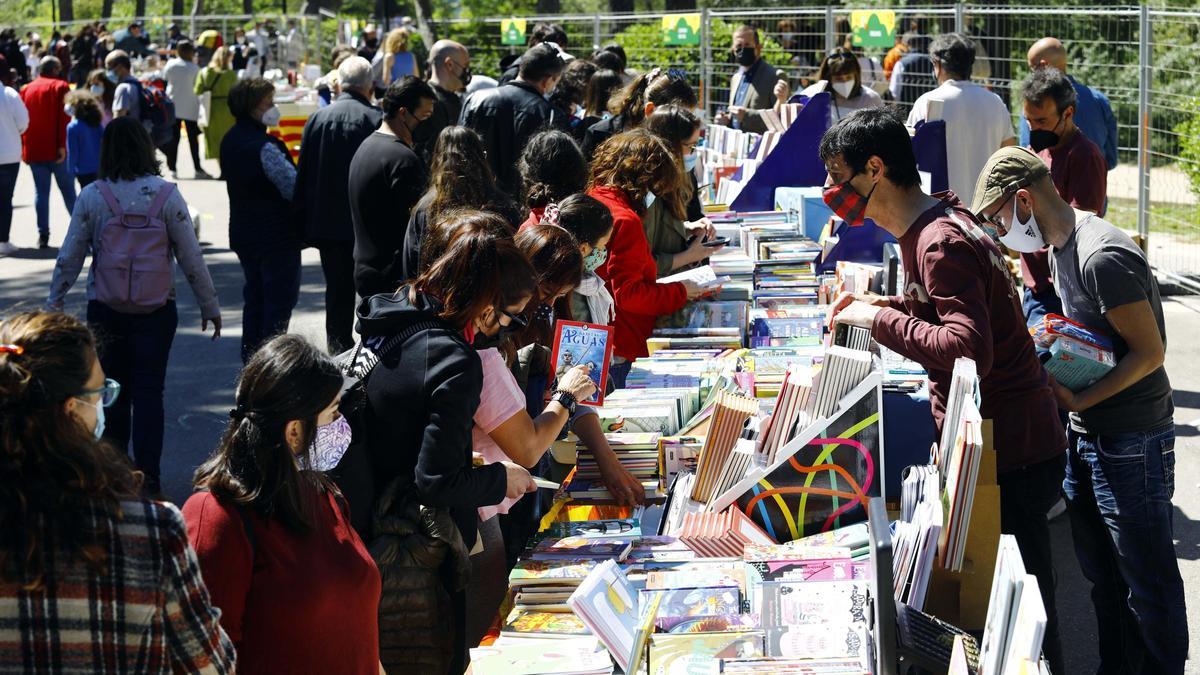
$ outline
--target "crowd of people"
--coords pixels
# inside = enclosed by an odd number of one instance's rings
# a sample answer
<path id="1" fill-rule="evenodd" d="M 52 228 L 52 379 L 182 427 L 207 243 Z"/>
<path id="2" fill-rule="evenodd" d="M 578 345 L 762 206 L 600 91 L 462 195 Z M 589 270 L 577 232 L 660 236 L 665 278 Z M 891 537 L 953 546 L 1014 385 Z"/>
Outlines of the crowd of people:
<path id="1" fill-rule="evenodd" d="M 507 572 L 534 528 L 540 506 L 533 477 L 545 470 L 550 443 L 570 428 L 596 459 L 603 482 L 621 504 L 643 503 L 643 486 L 615 459 L 593 407 L 577 405 L 595 391 L 587 364 L 554 373 L 548 350 L 557 317 L 614 326 L 610 387 L 621 388 L 654 328 L 714 289 L 659 278 L 701 263 L 721 247 L 703 245 L 716 233 L 701 209 L 695 171 L 705 115 L 685 75 L 655 67 L 636 74 L 617 44 L 574 58 L 562 27 L 540 23 L 498 82 L 472 76 L 470 50 L 449 39 L 432 44 L 422 70 L 399 33 L 334 50 L 334 68 L 324 79 L 330 101 L 304 125 L 299 163 L 268 130 L 280 120 L 272 83 L 236 65 L 251 49 L 177 37 L 164 72 L 178 120 L 163 144 L 142 112 L 151 101 L 129 66 L 143 40 L 133 25 L 116 40 L 99 75 L 46 53 L 20 93 L 6 86 L 0 118 L 1 239 L 6 243 L 18 160 L 35 171 L 39 231 L 45 244 L 50 178 L 56 178 L 71 215 L 44 310 L 0 320 L 0 513 L 11 526 L 0 530 L 0 622 L 15 629 L 0 658 L 32 671 L 115 672 L 124 670 L 238 672 L 461 672 L 504 596 Z M 1181 673 L 1188 645 L 1184 601 L 1171 535 L 1173 422 L 1162 313 L 1154 278 L 1139 248 L 1101 218 L 1105 209 L 1107 106 L 1102 95 L 1066 76 L 1067 50 L 1051 37 L 1033 45 L 1020 95 L 1029 148 L 1019 147 L 1004 101 L 972 78 L 978 46 L 967 36 L 947 33 L 887 64 L 912 75 L 923 56 L 938 87 L 915 98 L 905 121 L 881 90 L 886 79 L 846 45 L 827 55 L 806 95 L 830 92 L 833 124 L 821 142 L 828 205 L 852 226 L 869 218 L 898 238 L 909 283 L 902 298 L 842 297 L 830 307 L 836 321 L 869 327 L 876 341 L 927 366 L 935 415 L 940 420 L 955 357 L 973 357 L 980 369 L 984 416 L 996 420 L 1002 530 L 1015 535 L 1047 607 L 1046 656 L 1062 672 L 1047 514 L 1064 490 L 1083 573 L 1092 581 L 1105 667 Z M 177 263 L 199 304 L 201 327 L 220 337 L 223 317 L 184 199 L 162 172 L 156 153 L 164 148 L 173 173 L 183 123 L 200 173 L 192 103 L 202 91 L 223 102 L 204 130 L 208 157 L 218 159 L 229 197 L 229 242 L 244 272 L 240 374 L 223 436 L 194 476 L 194 493 L 179 511 L 161 495 L 164 376 L 178 321 L 174 282 Z M 1110 332 L 1120 361 L 1114 373 L 1086 391 L 1071 393 L 1046 376 L 1025 327 L 1050 311 Z M 714 121 L 754 131 L 766 110 L 791 100 L 791 89 L 763 59 L 759 32 L 744 25 L 734 31 L 729 102 Z M 325 350 L 286 332 L 299 296 L 301 250 L 317 247 L 325 280 Z M 951 191 L 932 195 L 923 190 L 907 127 L 944 120 Z M 86 323 L 60 313 L 89 253 Z M 1022 255 L 1026 273 L 1023 303 L 998 244 Z"/>

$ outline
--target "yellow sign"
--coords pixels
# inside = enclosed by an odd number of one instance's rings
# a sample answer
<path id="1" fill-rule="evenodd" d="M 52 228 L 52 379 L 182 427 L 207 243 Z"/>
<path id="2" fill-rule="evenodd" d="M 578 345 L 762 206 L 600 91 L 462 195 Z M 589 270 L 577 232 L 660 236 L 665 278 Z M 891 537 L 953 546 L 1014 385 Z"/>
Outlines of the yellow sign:
<path id="1" fill-rule="evenodd" d="M 526 19 L 511 18 L 506 20 L 501 20 L 500 26 L 502 41 L 502 45 L 525 45 Z"/>
<path id="2" fill-rule="evenodd" d="M 852 44 L 857 47 L 880 48 L 891 48 L 895 43 L 896 12 L 892 11 L 872 10 L 856 10 L 851 12 L 850 22 L 851 26 Z"/>
<path id="3" fill-rule="evenodd" d="M 663 16 L 662 21 L 663 44 L 669 46 L 700 45 L 701 14 L 675 14 Z"/>

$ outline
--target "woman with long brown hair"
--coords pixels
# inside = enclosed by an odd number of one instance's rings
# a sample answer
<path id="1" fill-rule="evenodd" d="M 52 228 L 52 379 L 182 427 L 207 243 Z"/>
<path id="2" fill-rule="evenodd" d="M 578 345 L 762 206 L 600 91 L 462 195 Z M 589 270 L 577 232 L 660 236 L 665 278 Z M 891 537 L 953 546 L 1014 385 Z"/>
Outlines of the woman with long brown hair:
<path id="1" fill-rule="evenodd" d="M 299 336 L 286 335 L 272 339 L 253 355 L 239 377 L 230 421 L 215 453 L 197 469 L 193 483 L 197 491 L 182 508 L 214 604 L 221 609 L 221 623 L 238 649 L 240 673 L 303 671 L 375 675 L 379 670 L 378 613 L 380 582 L 378 569 L 350 523 L 348 509 L 336 487 L 321 471 L 336 465 L 352 441 L 350 427 L 337 410 L 343 386 L 343 374 L 331 360 Z"/>
<path id="2" fill-rule="evenodd" d="M 206 110 L 207 123 L 203 128 L 207 159 L 219 159 L 221 144 L 225 135 L 234 124 L 235 119 L 229 108 L 227 99 L 231 89 L 238 81 L 237 72 L 231 68 L 232 54 L 228 46 L 221 46 L 214 51 L 208 64 L 200 70 L 194 85 L 194 93 L 201 96 L 206 93 L 211 93 Z"/>
<path id="3" fill-rule="evenodd" d="M 464 126 L 449 126 L 443 130 L 436 141 L 431 166 L 429 186 L 413 210 L 408 222 L 405 235 L 402 261 L 404 277 L 413 280 L 419 275 L 421 244 L 430 223 L 438 220 L 450 211 L 458 209 L 476 209 L 497 214 L 509 224 L 510 232 L 515 231 L 520 222 L 520 213 L 509 197 L 499 190 L 486 158 L 483 144 L 477 132 Z"/>
<path id="4" fill-rule="evenodd" d="M 592 161 L 600 144 L 614 135 L 638 127 L 657 107 L 672 104 L 695 109 L 700 103 L 694 90 L 685 78 L 678 74 L 666 71 L 660 68 L 655 68 L 636 78 L 613 99 L 616 103 L 609 106 L 613 116 L 595 124 L 585 133 L 581 148 L 585 157 Z"/>
<path id="5" fill-rule="evenodd" d="M 120 385 L 104 376 L 90 331 L 78 320 L 62 313 L 20 313 L 0 322 L 0 523 L 0 621 L 7 635 L 0 643 L 0 663 L 22 672 L 119 673 L 134 668 L 147 673 L 192 672 L 233 673 L 235 649 L 218 623 L 219 612 L 212 606 L 186 534 L 183 518 L 174 505 L 139 498 L 140 478 L 124 455 L 100 439 L 105 427 L 104 409 L 116 399 Z"/>
<path id="6" fill-rule="evenodd" d="M 609 372 L 617 387 L 622 387 L 634 359 L 647 355 L 646 340 L 651 334 L 658 316 L 678 311 L 688 301 L 708 292 L 690 281 L 665 284 L 657 283 L 657 266 L 651 256 L 642 221 L 648 203 L 661 199 L 671 214 L 682 219 L 686 211 L 682 193 L 683 176 L 675 154 L 661 138 L 643 129 L 636 129 L 613 137 L 601 145 L 592 164 L 588 194 L 608 207 L 613 216 L 614 228 L 608 247 L 607 261 L 596 270 L 600 277 L 605 279 L 615 302 L 614 364 Z"/>

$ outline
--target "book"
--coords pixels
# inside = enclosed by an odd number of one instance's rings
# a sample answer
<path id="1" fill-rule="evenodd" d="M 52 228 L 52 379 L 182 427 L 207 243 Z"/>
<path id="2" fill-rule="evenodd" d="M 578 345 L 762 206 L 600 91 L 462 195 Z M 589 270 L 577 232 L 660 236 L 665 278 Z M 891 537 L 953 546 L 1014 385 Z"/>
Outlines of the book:
<path id="1" fill-rule="evenodd" d="M 678 633 L 655 634 L 650 637 L 648 663 L 650 675 L 699 675 L 720 673 L 720 659 L 763 656 L 763 636 L 762 631 L 733 631 L 729 632 Z"/>
<path id="2" fill-rule="evenodd" d="M 727 277 L 718 277 L 711 266 L 705 265 L 698 267 L 657 279 L 658 284 L 667 284 L 687 281 L 691 281 L 701 288 L 708 288 L 715 289 L 731 279 Z"/>
<path id="3" fill-rule="evenodd" d="M 737 586 L 729 586 L 657 590 L 643 589 L 639 591 L 639 605 L 648 606 L 654 596 L 658 596 L 658 610 L 654 619 L 655 626 L 663 630 L 669 630 L 675 625 L 684 621 L 701 617 L 738 615 L 741 611 L 741 592 Z"/>
<path id="4" fill-rule="evenodd" d="M 562 675 L 600 675 L 612 672 L 613 663 L 607 652 L 599 648 L 595 638 L 583 639 L 528 640 L 470 649 L 472 674 L 477 675 L 534 675 L 539 674 Z"/>
<path id="5" fill-rule="evenodd" d="M 584 624 L 601 640 L 622 670 L 627 673 L 637 672 L 643 658 L 646 642 L 654 628 L 644 617 L 636 591 L 623 572 L 613 560 L 607 560 L 599 563 L 567 601 L 576 616 Z M 649 621 L 653 621 L 654 611 L 646 611 Z"/>
<path id="6" fill-rule="evenodd" d="M 859 622 L 831 622 L 827 624 L 807 624 L 772 627 L 765 629 L 765 651 L 770 656 L 794 658 L 839 658 L 868 659 L 873 658 L 868 642 L 866 624 Z"/>
<path id="7" fill-rule="evenodd" d="M 631 538 L 607 538 L 601 539 L 584 536 L 570 536 L 559 539 L 546 539 L 537 543 L 533 549 L 530 557 L 534 560 L 610 559 L 621 560 L 631 548 Z"/>
<path id="8" fill-rule="evenodd" d="M 1106 375 L 1117 364 L 1113 351 L 1096 346 L 1087 342 L 1063 335 L 1058 337 L 1049 348 L 1048 358 L 1044 358 L 1044 368 L 1062 385 L 1073 392 L 1077 392 L 1087 388 Z"/>
<path id="9" fill-rule="evenodd" d="M 1027 576 L 1016 540 L 1012 535 L 1001 535 L 999 545 L 983 635 L 980 643 L 979 670 L 980 675 L 998 675 L 1007 672 L 1005 660 L 1008 653 L 1022 588 Z"/>
<path id="10" fill-rule="evenodd" d="M 788 581 L 763 582 L 760 622 L 764 628 L 810 625 L 824 626 L 857 623 L 866 625 L 868 609 L 872 602 L 869 593 L 869 581 L 850 581 L 815 583 Z"/>
<path id="11" fill-rule="evenodd" d="M 567 370 L 578 365 L 587 364 L 591 366 L 589 376 L 596 385 L 596 392 L 586 400 L 577 401 L 582 405 L 598 406 L 603 405 L 613 347 L 613 330 L 611 326 L 559 320 L 556 324 L 551 357 L 555 379 L 561 378 Z"/>
<path id="12" fill-rule="evenodd" d="M 596 567 L 596 562 L 592 560 L 560 560 L 552 561 L 530 560 L 519 560 L 509 575 L 509 586 L 516 588 L 534 585 L 578 585 Z"/>
<path id="13" fill-rule="evenodd" d="M 591 634 L 587 627 L 579 618 L 572 614 L 514 609 L 507 617 L 501 629 L 501 635 L 532 637 L 530 636 L 557 638 L 585 636 Z"/>

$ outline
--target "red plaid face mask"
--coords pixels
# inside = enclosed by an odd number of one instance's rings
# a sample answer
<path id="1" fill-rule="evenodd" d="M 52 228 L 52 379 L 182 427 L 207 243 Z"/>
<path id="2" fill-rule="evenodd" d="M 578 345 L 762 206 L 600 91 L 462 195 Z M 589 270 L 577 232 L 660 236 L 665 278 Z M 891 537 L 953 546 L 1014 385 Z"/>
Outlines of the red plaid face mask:
<path id="1" fill-rule="evenodd" d="M 865 209 L 876 186 L 872 186 L 871 190 L 865 197 L 859 194 L 850 183 L 850 179 L 836 185 L 828 187 L 823 190 L 823 200 L 837 216 L 845 221 L 852 227 L 858 227 L 864 224 Z"/>

